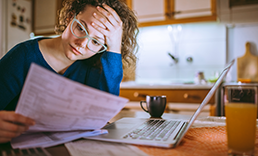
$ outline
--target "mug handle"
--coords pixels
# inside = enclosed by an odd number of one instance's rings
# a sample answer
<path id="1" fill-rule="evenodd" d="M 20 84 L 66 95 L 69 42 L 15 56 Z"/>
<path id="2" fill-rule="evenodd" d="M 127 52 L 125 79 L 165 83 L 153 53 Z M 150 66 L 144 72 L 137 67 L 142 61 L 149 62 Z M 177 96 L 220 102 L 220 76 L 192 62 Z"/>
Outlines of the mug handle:
<path id="1" fill-rule="evenodd" d="M 149 113 L 142 105 L 142 103 L 146 103 L 146 101 L 140 101 L 140 105 L 143 110 L 148 113 Z"/>

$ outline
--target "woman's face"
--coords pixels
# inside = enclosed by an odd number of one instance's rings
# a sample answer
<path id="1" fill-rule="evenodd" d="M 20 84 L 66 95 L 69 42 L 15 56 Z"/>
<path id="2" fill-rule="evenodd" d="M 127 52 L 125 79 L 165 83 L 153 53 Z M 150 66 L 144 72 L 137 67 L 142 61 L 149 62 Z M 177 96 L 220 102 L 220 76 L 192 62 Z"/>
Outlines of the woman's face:
<path id="1" fill-rule="evenodd" d="M 87 59 L 96 54 L 89 49 L 87 45 L 89 39 L 87 38 L 78 38 L 72 34 L 71 29 L 71 25 L 73 20 L 71 19 L 70 23 L 69 24 L 65 30 L 62 35 L 62 43 L 64 50 L 64 52 L 67 58 L 74 61 L 77 60 Z M 93 19 L 93 13 L 98 11 L 97 10 L 96 8 L 90 5 L 85 6 L 85 10 L 77 15 L 76 18 L 84 27 L 87 31 L 89 36 L 92 38 L 96 39 L 102 43 L 105 43 L 105 40 L 104 35 L 92 27 L 91 23 Z"/>

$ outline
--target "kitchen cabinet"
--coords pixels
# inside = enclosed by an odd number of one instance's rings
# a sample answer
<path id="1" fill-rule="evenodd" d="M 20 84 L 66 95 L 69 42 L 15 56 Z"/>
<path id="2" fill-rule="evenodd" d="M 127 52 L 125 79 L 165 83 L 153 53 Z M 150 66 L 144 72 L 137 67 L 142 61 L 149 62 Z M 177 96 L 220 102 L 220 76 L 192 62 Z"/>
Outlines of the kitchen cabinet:
<path id="1" fill-rule="evenodd" d="M 55 35 L 54 28 L 55 30 L 55 26 L 58 14 L 58 10 L 61 8 L 62 0 L 34 0 L 33 5 L 34 11 L 33 9 L 34 14 L 32 15 L 34 15 L 33 20 L 34 18 L 33 27 L 33 31 L 36 36 L 41 35 Z"/>
<path id="2" fill-rule="evenodd" d="M 146 95 L 157 95 L 155 96 L 162 95 L 166 95 L 167 99 L 167 103 L 172 103 L 177 104 L 177 110 L 180 111 L 180 104 L 182 105 L 181 109 L 187 109 L 194 108 L 191 106 L 195 105 L 199 106 L 205 97 L 208 93 L 210 89 L 160 89 L 156 88 L 150 89 L 138 89 L 130 88 L 132 89 L 125 88 L 121 88 L 120 91 L 120 96 L 123 97 L 127 98 L 134 104 L 128 105 L 127 104 L 127 109 L 134 108 L 142 109 L 140 107 L 139 101 L 145 100 Z M 215 114 L 215 96 L 214 96 L 210 99 L 209 104 L 209 115 L 214 116 Z M 193 107 L 195 108 L 190 111 L 194 112 L 198 107 Z"/>
<path id="3" fill-rule="evenodd" d="M 140 28 L 142 26 L 168 25 L 167 24 L 189 23 L 192 22 L 211 21 L 215 21 L 216 19 L 216 0 L 190 0 L 192 1 L 186 0 L 131 0 L 126 0 L 126 2 L 130 8 L 131 6 L 132 10 L 134 10 L 138 18 Z"/>
<path id="4" fill-rule="evenodd" d="M 152 21 L 165 21 L 166 19 L 166 12 L 168 12 L 166 7 L 164 6 L 168 6 L 167 1 L 165 0 L 132 0 L 131 2 L 131 6 L 134 11 L 135 11 L 138 18 L 138 21 L 141 23 Z"/>
<path id="5" fill-rule="evenodd" d="M 175 19 L 182 18 L 196 17 L 205 16 L 211 16 L 212 14 L 212 4 L 211 6 L 212 1 L 208 0 L 190 0 L 192 1 L 186 0 L 174 0 L 174 10 L 175 14 L 174 17 Z"/>
<path id="6" fill-rule="evenodd" d="M 240 0 L 218 0 L 217 3 L 217 10 L 218 18 L 221 23 L 230 24 L 230 25 L 235 24 L 236 24 L 257 23 L 258 21 L 257 14 L 258 16 L 258 1 L 256 0 L 250 1 L 244 0 L 238 1 Z"/>

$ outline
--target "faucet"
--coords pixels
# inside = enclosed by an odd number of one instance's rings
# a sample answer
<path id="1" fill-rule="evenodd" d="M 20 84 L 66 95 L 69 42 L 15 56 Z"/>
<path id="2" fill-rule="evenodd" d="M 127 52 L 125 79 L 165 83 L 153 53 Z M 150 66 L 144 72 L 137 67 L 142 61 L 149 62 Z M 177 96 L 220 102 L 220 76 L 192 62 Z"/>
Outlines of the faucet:
<path id="1" fill-rule="evenodd" d="M 177 64 L 179 60 L 179 59 L 180 58 L 176 57 L 170 53 L 168 51 L 168 55 L 174 60 L 175 64 Z"/>

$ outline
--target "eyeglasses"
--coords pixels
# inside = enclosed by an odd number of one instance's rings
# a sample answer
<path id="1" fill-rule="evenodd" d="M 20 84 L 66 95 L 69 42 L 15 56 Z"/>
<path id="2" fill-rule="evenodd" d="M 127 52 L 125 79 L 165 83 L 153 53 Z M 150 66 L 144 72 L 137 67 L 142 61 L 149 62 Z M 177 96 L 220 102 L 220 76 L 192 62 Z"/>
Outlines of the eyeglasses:
<path id="1" fill-rule="evenodd" d="M 71 29 L 72 34 L 76 37 L 81 39 L 86 38 L 88 39 L 87 45 L 88 49 L 95 53 L 99 53 L 103 52 L 108 48 L 103 44 L 105 43 L 102 43 L 96 39 L 93 38 L 89 36 L 88 32 L 87 31 L 84 26 L 80 23 L 80 21 L 76 19 L 76 13 L 73 20 L 74 21 L 72 21 L 70 29 Z"/>

